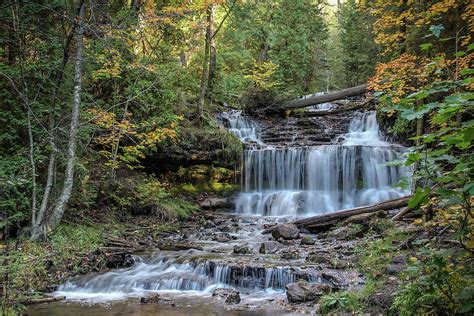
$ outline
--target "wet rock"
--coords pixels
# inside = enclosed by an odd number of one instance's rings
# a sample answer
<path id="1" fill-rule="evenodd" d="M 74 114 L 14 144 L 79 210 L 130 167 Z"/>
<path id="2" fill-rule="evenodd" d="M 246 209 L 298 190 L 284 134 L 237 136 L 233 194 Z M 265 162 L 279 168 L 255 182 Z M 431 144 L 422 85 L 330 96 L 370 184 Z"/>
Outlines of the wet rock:
<path id="1" fill-rule="evenodd" d="M 292 303 L 299 303 L 317 300 L 324 294 L 331 291 L 331 286 L 325 284 L 319 283 L 310 283 L 302 281 L 293 283 L 286 285 L 286 293 L 288 301 Z"/>
<path id="2" fill-rule="evenodd" d="M 297 226 L 293 224 L 283 224 L 275 227 L 272 231 L 272 236 L 276 239 L 282 238 L 287 240 L 298 239 L 299 237 L 299 230 Z"/>
<path id="3" fill-rule="evenodd" d="M 140 300 L 141 303 L 146 304 L 156 304 L 161 303 L 161 299 L 159 294 L 152 294 L 150 295 L 145 297 L 141 297 Z"/>
<path id="4" fill-rule="evenodd" d="M 217 296 L 225 299 L 225 303 L 228 304 L 236 304 L 240 303 L 241 300 L 239 292 L 233 289 L 227 288 L 218 288 L 213 292 L 212 297 Z"/>
<path id="5" fill-rule="evenodd" d="M 130 253 L 118 253 L 107 256 L 106 261 L 106 266 L 109 268 L 124 268 L 131 267 L 135 262 L 135 260 Z"/>
<path id="6" fill-rule="evenodd" d="M 213 239 L 214 241 L 221 242 L 227 242 L 232 240 L 234 239 L 236 239 L 229 234 L 227 233 L 215 233 Z"/>
<path id="7" fill-rule="evenodd" d="M 272 241 L 268 241 L 262 243 L 259 249 L 259 252 L 262 254 L 273 254 L 277 252 L 280 248 L 280 244 L 278 242 Z"/>
<path id="8" fill-rule="evenodd" d="M 299 252 L 295 249 L 290 249 L 285 251 L 281 254 L 281 258 L 285 260 L 294 260 L 299 258 L 300 257 Z"/>
<path id="9" fill-rule="evenodd" d="M 324 264 L 328 265 L 331 263 L 329 258 L 321 254 L 310 254 L 306 259 L 306 261 L 313 263 L 320 264 Z"/>
<path id="10" fill-rule="evenodd" d="M 227 198 L 215 197 L 209 197 L 200 203 L 201 208 L 205 209 L 209 209 L 228 208 L 232 208 L 232 204 Z"/>
<path id="11" fill-rule="evenodd" d="M 233 253 L 238 254 L 252 254 L 253 252 L 252 248 L 246 245 L 241 245 L 243 246 L 235 245 L 233 249 Z"/>
<path id="12" fill-rule="evenodd" d="M 308 236 L 303 236 L 305 237 L 302 237 L 300 244 L 303 245 L 313 245 L 315 244 L 315 240 L 312 238 Z"/>

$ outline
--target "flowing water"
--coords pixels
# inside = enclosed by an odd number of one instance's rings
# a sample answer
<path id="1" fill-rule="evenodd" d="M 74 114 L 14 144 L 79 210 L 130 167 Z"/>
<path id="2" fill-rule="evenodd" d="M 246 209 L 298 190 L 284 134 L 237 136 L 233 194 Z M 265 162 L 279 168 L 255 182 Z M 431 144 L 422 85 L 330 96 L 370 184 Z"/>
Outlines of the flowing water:
<path id="1" fill-rule="evenodd" d="M 227 128 L 245 144 L 242 179 L 242 191 L 235 199 L 235 215 L 228 214 L 209 225 L 190 229 L 183 238 L 193 242 L 193 249 L 184 251 L 158 251 L 136 256 L 134 265 L 128 268 L 114 270 L 101 274 L 93 274 L 70 279 L 59 288 L 55 295 L 65 295 L 67 303 L 51 309 L 36 308 L 31 311 L 32 315 L 71 313 L 78 314 L 105 314 L 116 315 L 115 311 L 123 310 L 140 315 L 152 314 L 153 310 L 145 306 L 137 307 L 137 302 L 123 305 L 124 300 L 131 300 L 154 293 L 171 298 L 177 305 L 174 309 L 164 306 L 157 308 L 163 314 L 186 314 L 194 308 L 198 308 L 193 315 L 220 315 L 224 304 L 211 296 L 216 288 L 232 288 L 238 290 L 247 309 L 256 309 L 263 313 L 274 314 L 279 313 L 274 303 L 284 301 L 285 285 L 301 280 L 322 283 L 332 282 L 317 265 L 308 264 L 300 257 L 275 257 L 262 255 L 255 250 L 269 238 L 261 233 L 267 225 L 292 217 L 323 213 L 374 203 L 407 195 L 407 191 L 394 186 L 410 174 L 410 170 L 389 163 L 403 158 L 404 148 L 385 142 L 378 126 L 374 112 L 357 113 L 352 120 L 347 133 L 338 137 L 332 144 L 320 146 L 294 147 L 282 147 L 266 145 L 261 140 L 262 127 L 239 111 L 223 113 L 221 120 L 225 122 Z M 72 302 L 78 302 L 91 304 L 116 302 L 106 308 L 100 305 L 81 309 Z M 253 254 L 237 254 L 233 247 L 245 245 L 252 249 Z M 223 242 L 216 234 L 226 235 L 227 239 Z M 327 245 L 322 245 L 320 251 L 327 251 Z M 233 314 L 240 315 L 239 310 L 232 310 Z M 309 250 L 314 251 L 317 246 L 310 246 Z M 354 284 L 358 282 L 356 272 Z"/>
<path id="2" fill-rule="evenodd" d="M 410 176 L 410 169 L 392 163 L 403 160 L 404 150 L 401 146 L 389 144 L 382 138 L 374 112 L 357 113 L 350 124 L 348 133 L 340 136 L 335 144 L 311 147 L 288 147 L 278 148 L 271 146 L 249 147 L 244 151 L 243 192 L 236 198 L 236 211 L 240 213 L 273 216 L 305 216 L 330 212 L 384 201 L 407 195 L 410 191 L 395 187 L 398 183 Z"/>

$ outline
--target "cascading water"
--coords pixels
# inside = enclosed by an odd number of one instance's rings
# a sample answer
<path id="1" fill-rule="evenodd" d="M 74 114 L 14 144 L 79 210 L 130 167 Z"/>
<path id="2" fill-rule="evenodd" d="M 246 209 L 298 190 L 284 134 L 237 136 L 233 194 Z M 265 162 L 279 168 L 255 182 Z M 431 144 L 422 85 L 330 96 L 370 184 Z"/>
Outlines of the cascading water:
<path id="1" fill-rule="evenodd" d="M 244 143 L 254 142 L 259 143 L 260 141 L 258 135 L 259 126 L 252 120 L 242 115 L 242 111 L 236 110 L 227 112 L 223 113 L 221 118 L 226 122 L 227 127 L 230 132 L 240 139 Z"/>
<path id="2" fill-rule="evenodd" d="M 300 147 L 247 149 L 244 154 L 244 171 L 242 184 L 243 192 L 236 198 L 236 212 L 272 216 L 295 215 L 307 215 L 323 213 L 375 203 L 407 195 L 409 191 L 394 186 L 410 175 L 409 169 L 388 164 L 394 161 L 403 159 L 404 148 L 383 141 L 374 112 L 358 113 L 351 122 L 348 133 L 340 137 L 341 143 L 314 147 Z"/>
<path id="3" fill-rule="evenodd" d="M 403 158 L 404 148 L 384 142 L 373 112 L 357 114 L 351 123 L 348 132 L 338 138 L 335 144 L 313 147 L 272 147 L 261 142 L 259 126 L 238 110 L 222 114 L 222 119 L 231 132 L 246 144 L 242 180 L 243 192 L 236 198 L 236 212 L 257 215 L 308 215 L 373 203 L 405 195 L 407 191 L 392 187 L 409 174 L 409 170 L 386 163 Z M 176 251 L 160 251 L 150 256 L 136 257 L 135 264 L 128 268 L 112 270 L 106 273 L 73 278 L 60 286 L 56 294 L 74 300 L 108 301 L 156 293 L 177 295 L 182 294 L 209 297 L 215 288 L 235 288 L 250 301 L 267 300 L 273 302 L 275 297 L 282 296 L 286 285 L 301 280 L 329 284 L 335 280 L 322 271 L 320 266 L 309 263 L 299 256 L 292 257 L 290 248 L 287 253 L 278 253 L 271 256 L 255 252 L 235 253 L 235 246 L 246 245 L 254 250 L 268 240 L 268 236 L 260 234 L 264 226 L 275 223 L 272 217 L 247 218 L 241 215 L 237 216 L 226 214 L 234 217 L 234 221 L 227 221 L 221 225 L 219 220 L 208 226 L 200 224 L 198 231 L 188 231 L 187 239 L 193 241 L 196 250 Z M 226 241 L 205 238 L 215 234 L 218 225 L 221 233 L 238 227 L 237 231 Z M 286 258 L 282 254 L 291 255 Z"/>
<path id="4" fill-rule="evenodd" d="M 120 299 L 129 295 L 141 295 L 151 291 L 188 291 L 210 293 L 217 288 L 236 287 L 257 290 L 282 290 L 287 284 L 302 280 L 313 282 L 323 282 L 322 278 L 317 273 L 309 274 L 287 266 L 274 267 L 229 265 L 222 262 L 203 259 L 185 259 L 187 255 L 177 256 L 173 253 L 168 256 L 159 253 L 146 260 L 140 258 L 132 267 L 128 268 L 115 270 L 107 273 L 69 280 L 58 288 L 57 295 L 65 295 L 71 298 L 93 298 Z"/>

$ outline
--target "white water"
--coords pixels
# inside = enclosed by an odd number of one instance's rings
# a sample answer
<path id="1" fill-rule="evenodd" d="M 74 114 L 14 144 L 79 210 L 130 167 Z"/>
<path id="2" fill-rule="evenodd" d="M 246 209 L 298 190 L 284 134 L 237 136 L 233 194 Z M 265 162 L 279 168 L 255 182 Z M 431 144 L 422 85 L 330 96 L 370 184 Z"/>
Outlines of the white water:
<path id="1" fill-rule="evenodd" d="M 407 168 L 386 165 L 391 162 L 403 159 L 403 148 L 389 144 L 383 140 L 374 112 L 358 113 L 351 122 L 348 133 L 340 137 L 340 144 L 311 147 L 300 147 L 247 149 L 244 154 L 244 171 L 242 185 L 243 190 L 236 200 L 236 212 L 241 213 L 272 216 L 297 215 L 309 215 L 323 213 L 375 203 L 407 195 L 409 191 L 394 187 L 403 179 L 409 177 L 410 172 Z"/>
<path id="2" fill-rule="evenodd" d="M 403 148 L 390 145 L 383 140 L 373 113 L 358 114 L 351 123 L 348 133 L 341 136 L 338 144 L 315 147 L 299 147 L 275 148 L 267 146 L 260 141 L 258 125 L 235 111 L 224 116 L 230 131 L 248 145 L 257 142 L 261 149 L 245 149 L 244 157 L 243 191 L 236 200 L 236 212 L 258 215 L 305 215 L 333 211 L 344 208 L 373 203 L 401 196 L 409 192 L 392 187 L 408 174 L 408 170 L 385 164 L 402 157 Z M 245 256 L 230 255 L 232 245 L 216 253 L 210 251 L 221 250 L 217 242 L 203 241 L 207 250 L 202 251 L 160 252 L 147 258 L 137 257 L 134 265 L 129 268 L 113 270 L 107 273 L 85 276 L 69 280 L 59 288 L 55 295 L 65 295 L 67 299 L 94 302 L 120 300 L 132 296 L 144 296 L 151 292 L 209 296 L 216 288 L 231 287 L 238 289 L 244 295 L 256 300 L 283 295 L 285 285 L 304 279 L 311 282 L 326 282 L 318 273 L 309 272 L 311 268 L 294 266 L 287 261 L 277 263 L 256 254 Z M 252 229 L 240 231 L 236 244 L 253 243 L 258 244 L 262 226 L 255 225 L 266 218 L 260 217 L 247 225 Z M 198 232 L 192 239 L 200 240 Z M 220 258 L 215 260 L 206 257 Z"/>
<path id="3" fill-rule="evenodd" d="M 222 114 L 223 121 L 226 121 L 228 130 L 242 141 L 242 142 L 247 143 L 253 142 L 260 143 L 260 140 L 258 134 L 259 128 L 257 124 L 252 120 L 242 115 L 242 111 L 236 110 L 231 110 L 233 111 L 226 112 Z"/>
<path id="4" fill-rule="evenodd" d="M 295 282 L 301 278 L 311 282 L 321 282 L 321 277 L 304 276 L 298 275 L 291 267 L 259 267 L 231 266 L 202 259 L 187 259 L 175 256 L 167 257 L 160 252 L 147 260 L 141 260 L 129 268 L 115 270 L 102 274 L 88 276 L 69 280 L 58 288 L 56 295 L 64 295 L 73 300 L 87 300 L 93 302 L 116 300 L 123 299 L 129 296 L 140 296 L 145 295 L 149 292 L 184 292 L 197 295 L 209 295 L 217 288 L 236 287 L 251 290 L 259 297 L 263 291 L 270 295 L 282 293 L 285 285 Z"/>

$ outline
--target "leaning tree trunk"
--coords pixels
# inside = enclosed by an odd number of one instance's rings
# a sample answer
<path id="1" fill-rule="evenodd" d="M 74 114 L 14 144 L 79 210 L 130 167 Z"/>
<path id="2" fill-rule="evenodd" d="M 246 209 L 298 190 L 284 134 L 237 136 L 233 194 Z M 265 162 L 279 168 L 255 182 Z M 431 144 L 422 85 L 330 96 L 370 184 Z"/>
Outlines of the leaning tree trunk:
<path id="1" fill-rule="evenodd" d="M 50 148 L 49 158 L 46 181 L 40 207 L 37 216 L 33 217 L 32 228 L 34 235 L 38 235 L 41 230 L 41 226 L 48 208 L 50 199 L 51 192 L 53 188 L 53 181 L 55 172 L 57 148 L 55 140 L 55 120 L 57 96 L 63 79 L 66 66 L 69 60 L 69 53 L 71 45 L 73 41 L 74 35 L 76 33 L 77 23 L 74 23 L 72 28 L 66 38 L 63 51 L 63 56 L 61 64 L 55 75 L 54 85 L 50 101 L 50 109 L 48 115 L 48 141 Z M 81 0 L 78 6 L 76 15 L 79 16 L 80 12 L 85 0 Z"/>
<path id="2" fill-rule="evenodd" d="M 39 227 L 32 232 L 32 239 L 35 240 L 41 239 L 48 230 L 51 230 L 58 226 L 63 216 L 67 204 L 70 198 L 72 191 L 74 179 L 74 170 L 76 159 L 77 135 L 78 131 L 80 108 L 82 84 L 83 53 L 84 49 L 83 39 L 84 31 L 84 23 L 85 7 L 82 3 L 78 19 L 77 41 L 76 60 L 75 67 L 74 86 L 73 103 L 71 115 L 71 121 L 69 135 L 67 154 L 67 160 L 65 173 L 62 191 L 48 220 L 43 222 Z"/>

